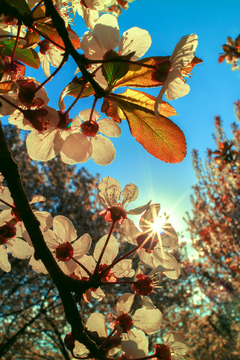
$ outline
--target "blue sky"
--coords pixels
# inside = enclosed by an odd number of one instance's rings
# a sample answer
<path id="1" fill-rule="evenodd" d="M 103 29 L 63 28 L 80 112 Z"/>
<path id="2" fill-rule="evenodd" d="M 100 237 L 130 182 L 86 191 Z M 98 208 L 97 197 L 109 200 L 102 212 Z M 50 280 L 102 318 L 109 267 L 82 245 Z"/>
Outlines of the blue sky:
<path id="1" fill-rule="evenodd" d="M 191 163 L 191 153 L 193 148 L 198 149 L 201 157 L 205 157 L 207 147 L 215 147 L 212 138 L 214 117 L 219 114 L 224 121 L 224 127 L 230 135 L 230 125 L 235 119 L 233 108 L 233 102 L 239 98 L 239 90 L 240 72 L 232 72 L 230 66 L 218 63 L 218 55 L 221 51 L 221 46 L 226 40 L 227 36 L 236 37 L 239 33 L 239 9 L 236 1 L 210 0 L 195 1 L 191 0 L 175 0 L 169 1 L 151 0 L 135 0 L 130 6 L 119 18 L 120 34 L 132 27 L 137 26 L 147 30 L 152 38 L 152 45 L 148 52 L 145 56 L 159 56 L 170 55 L 181 37 L 195 32 L 199 38 L 199 44 L 195 54 L 204 61 L 193 69 L 193 76 L 187 81 L 191 89 L 190 94 L 171 103 L 179 114 L 171 119 L 182 129 L 186 137 L 187 145 L 187 156 L 181 164 L 166 164 L 156 159 L 145 150 L 131 135 L 126 121 L 122 122 L 122 134 L 120 138 L 113 140 L 117 153 L 114 162 L 106 167 L 98 166 L 91 160 L 82 165 L 92 174 L 100 173 L 102 177 L 109 176 L 114 177 L 121 183 L 122 187 L 131 182 L 135 183 L 139 188 L 139 197 L 133 205 L 133 207 L 143 204 L 151 199 L 155 202 L 161 202 L 162 210 L 171 214 L 171 221 L 177 231 L 185 231 L 186 226 L 182 219 L 186 211 L 191 209 L 190 202 L 191 186 L 197 182 Z M 76 67 L 71 60 L 64 70 L 45 88 L 51 97 L 50 106 L 56 106 L 61 90 L 73 78 Z M 70 114 L 72 118 L 80 111 L 91 107 L 93 99 L 89 98 L 80 101 Z M 80 37 L 87 30 L 81 18 L 77 17 L 75 21 Z M 29 73 L 41 82 L 45 79 L 41 70 Z M 150 94 L 157 96 L 159 89 L 149 89 Z M 101 107 L 97 107 L 98 112 Z"/>

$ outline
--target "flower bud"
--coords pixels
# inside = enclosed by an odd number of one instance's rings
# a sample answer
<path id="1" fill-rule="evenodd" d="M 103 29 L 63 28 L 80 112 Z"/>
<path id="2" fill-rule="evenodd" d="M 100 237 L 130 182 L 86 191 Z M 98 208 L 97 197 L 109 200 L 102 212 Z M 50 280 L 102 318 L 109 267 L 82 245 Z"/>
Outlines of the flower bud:
<path id="1" fill-rule="evenodd" d="M 153 289 L 153 285 L 152 287 L 153 280 L 143 274 L 138 274 L 137 276 L 136 274 L 137 281 L 133 284 L 132 289 L 135 293 L 136 294 L 142 295 L 145 296 L 149 295 L 152 291 Z"/>
<path id="2" fill-rule="evenodd" d="M 160 360 L 170 360 L 172 359 L 170 350 L 169 346 L 168 346 L 165 344 L 157 344 L 155 347 L 155 353 L 156 357 Z"/>
<path id="3" fill-rule="evenodd" d="M 56 256 L 59 261 L 63 261 L 66 262 L 70 260 L 73 255 L 74 251 L 72 245 L 68 242 L 66 242 L 61 244 L 56 247 Z"/>

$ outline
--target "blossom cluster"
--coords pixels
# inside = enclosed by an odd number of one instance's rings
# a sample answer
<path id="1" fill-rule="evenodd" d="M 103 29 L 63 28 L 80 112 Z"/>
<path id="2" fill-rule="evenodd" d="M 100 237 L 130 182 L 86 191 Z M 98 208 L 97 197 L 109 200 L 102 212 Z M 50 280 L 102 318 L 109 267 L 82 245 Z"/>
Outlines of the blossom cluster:
<path id="1" fill-rule="evenodd" d="M 127 9 L 131 0 L 72 0 L 68 2 L 61 0 L 50 1 L 28 0 L 19 3 L 19 8 L 10 0 L 4 3 L 4 9 L 0 19 L 0 116 L 8 116 L 9 123 L 28 132 L 26 143 L 28 154 L 32 160 L 47 161 L 58 156 L 66 164 L 84 163 L 91 158 L 97 165 L 108 165 L 115 159 L 116 151 L 111 139 L 121 136 L 121 120 L 127 120 L 132 135 L 149 153 L 166 162 L 181 162 L 186 154 L 186 143 L 182 131 L 167 116 L 177 115 L 175 109 L 163 99 L 164 94 L 169 101 L 189 94 L 190 88 L 186 81 L 194 66 L 202 61 L 194 56 L 199 39 L 196 34 L 185 35 L 175 47 L 171 56 L 158 56 L 143 58 L 151 45 L 151 35 L 145 30 L 134 26 L 120 36 L 117 17 L 123 9 Z M 53 263 L 51 267 L 39 253 L 34 239 L 22 218 L 7 187 L 3 185 L 1 177 L 0 192 L 0 267 L 7 272 L 11 271 L 10 256 L 20 259 L 29 259 L 29 264 L 35 272 L 56 275 L 51 273 L 52 266 L 66 285 L 66 291 L 72 299 L 73 292 L 83 301 L 90 303 L 92 299 L 103 300 L 108 286 L 130 286 L 129 291 L 118 297 L 114 311 L 108 314 L 92 313 L 84 325 L 90 340 L 94 338 L 100 352 L 109 358 L 134 359 L 150 359 L 168 360 L 182 358 L 188 348 L 183 339 L 173 330 L 165 334 L 162 342 L 155 345 L 154 353 L 150 356 L 148 336 L 157 333 L 162 325 L 162 312 L 151 302 L 151 295 L 158 288 L 162 276 L 177 280 L 180 275 L 180 266 L 173 253 L 178 245 L 178 235 L 170 223 L 159 216 L 160 204 L 148 203 L 133 209 L 127 207 L 138 198 L 138 187 L 131 183 L 122 190 L 118 181 L 110 177 L 104 177 L 98 186 L 98 201 L 103 208 L 99 214 L 110 224 L 110 230 L 93 245 L 91 236 L 86 233 L 78 237 L 74 224 L 66 216 L 58 215 L 53 218 L 50 212 L 33 210 L 40 227 L 40 242 Z M 59 98 L 59 110 L 49 106 L 49 99 L 46 91 L 48 82 L 60 72 L 71 56 L 76 65 L 76 71 L 72 80 L 62 91 Z M 88 341 L 79 341 L 74 330 L 65 336 L 65 344 L 74 358 L 96 358 Z M 94 98 L 91 109 L 83 109 L 72 119 L 70 113 L 79 100 L 90 96 Z M 41 63 L 46 80 L 41 83 L 25 74 L 25 65 L 38 69 Z M 77 13 L 82 17 L 88 30 L 81 37 L 72 30 L 73 19 Z M 157 98 L 131 88 L 145 88 L 162 87 Z M 114 232 L 117 223 L 125 237 L 126 253 Z M 46 200 L 42 195 L 35 195 L 29 205 Z M 128 215 L 141 215 L 138 228 Z M 75 98 L 66 110 L 64 100 L 67 95 Z M 101 110 L 106 116 L 101 117 L 95 106 L 103 99 Z M 9 8 L 14 7 L 16 19 L 9 16 Z M 120 94 L 114 91 L 125 86 L 126 91 Z M 133 310 L 140 297 L 141 308 Z M 137 259 L 137 267 L 133 266 L 133 259 Z"/>
<path id="2" fill-rule="evenodd" d="M 40 222 L 40 226 L 44 239 L 56 262 L 64 274 L 80 282 L 88 282 L 92 279 L 99 279 L 98 287 L 91 287 L 83 293 L 83 299 L 89 303 L 93 297 L 100 301 L 106 296 L 103 290 L 109 284 L 131 284 L 133 293 L 125 293 L 119 297 L 116 303 L 115 313 L 109 313 L 107 318 L 102 314 L 92 313 L 85 324 L 88 330 L 96 332 L 99 337 L 105 338 L 104 345 L 105 352 L 111 356 L 117 354 L 120 350 L 125 358 L 135 358 L 148 356 L 148 340 L 147 336 L 156 333 L 162 326 L 162 312 L 154 306 L 149 296 L 157 287 L 156 275 L 161 273 L 172 279 L 177 279 L 180 274 L 180 267 L 176 259 L 169 252 L 178 245 L 178 235 L 169 223 L 163 222 L 159 231 L 154 230 L 154 224 L 158 218 L 160 205 L 149 202 L 142 206 L 129 210 L 127 208 L 129 204 L 137 199 L 138 189 L 132 182 L 122 190 L 118 181 L 112 178 L 108 177 L 101 180 L 98 189 L 98 199 L 104 209 L 99 213 L 112 225 L 109 233 L 98 240 L 90 254 L 92 240 L 89 234 L 84 234 L 78 238 L 74 225 L 69 219 L 59 214 L 53 218 L 49 212 L 43 211 L 35 211 L 35 215 Z M 32 242 L 15 206 L 7 187 L 1 185 L 0 204 L 1 208 L 0 221 L 0 266 L 5 272 L 10 272 L 9 254 L 20 259 L 29 259 L 29 265 L 37 272 L 48 273 L 42 261 L 35 259 Z M 167 359 L 173 358 L 174 354 L 184 354 L 188 347 L 180 336 L 173 332 L 164 335 L 164 343 L 156 345 L 156 357 Z M 127 240 L 133 247 L 129 252 L 123 255 L 119 254 L 120 248 L 119 241 L 112 235 L 113 227 L 117 222 L 123 225 L 123 230 Z M 89 354 L 90 350 L 74 339 L 68 334 L 65 339 L 66 345 L 72 352 L 74 357 Z M 131 308 L 137 295 L 141 296 L 143 306 L 132 314 Z M 127 215 L 137 215 L 142 214 L 139 225 L 142 231 L 138 229 Z M 139 265 L 137 269 L 133 268 L 132 260 L 126 258 L 131 254 L 136 254 L 139 258 Z M 46 201 L 44 197 L 35 195 L 29 204 L 35 204 L 41 201 Z M 106 320 L 111 320 L 110 326 L 111 336 L 107 333 Z"/>

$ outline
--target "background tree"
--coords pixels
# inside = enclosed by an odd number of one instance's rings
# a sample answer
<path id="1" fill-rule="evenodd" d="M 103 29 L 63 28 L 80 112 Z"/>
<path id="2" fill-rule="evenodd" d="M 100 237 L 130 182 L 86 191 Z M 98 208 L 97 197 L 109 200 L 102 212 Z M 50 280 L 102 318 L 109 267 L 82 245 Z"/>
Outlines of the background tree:
<path id="1" fill-rule="evenodd" d="M 0 356 L 5 359 L 37 359 L 41 358 L 54 359 L 57 353 L 58 358 L 69 359 L 69 355 L 62 340 L 62 334 L 66 333 L 66 322 L 60 298 L 52 282 L 50 277 L 35 272 L 27 265 L 28 261 L 11 258 L 12 272 L 6 273 L 0 270 L 1 293 L 0 297 L 1 335 Z M 64 164 L 57 158 L 41 165 L 29 158 L 26 151 L 25 141 L 17 128 L 9 125 L 4 127 L 9 147 L 20 168 L 22 180 L 29 199 L 34 195 L 41 193 L 47 200 L 39 205 L 41 209 L 51 212 L 53 216 L 57 214 L 68 216 L 73 222 L 79 234 L 89 233 L 95 241 L 104 234 L 108 226 L 102 217 L 98 215 L 98 207 L 96 199 L 99 176 L 93 177 L 83 168 L 78 170 L 74 167 Z"/>
<path id="2" fill-rule="evenodd" d="M 193 165 L 199 182 L 193 187 L 194 193 L 191 198 L 193 209 L 191 214 L 187 214 L 186 220 L 192 241 L 192 245 L 200 257 L 192 261 L 188 260 L 184 271 L 188 271 L 192 280 L 192 288 L 198 288 L 201 295 L 201 301 L 195 303 L 196 310 L 190 312 L 186 324 L 192 346 L 192 356 L 197 359 L 234 359 L 240 354 L 239 331 L 240 308 L 239 304 L 240 294 L 239 288 L 240 272 L 239 262 L 240 248 L 240 203 L 239 199 L 240 189 L 240 131 L 239 126 L 240 114 L 239 100 L 235 104 L 235 111 L 238 123 L 232 123 L 232 139 L 228 140 L 219 115 L 215 119 L 215 130 L 214 139 L 218 150 L 213 151 L 209 149 L 205 163 L 203 164 L 196 150 L 193 151 Z"/>

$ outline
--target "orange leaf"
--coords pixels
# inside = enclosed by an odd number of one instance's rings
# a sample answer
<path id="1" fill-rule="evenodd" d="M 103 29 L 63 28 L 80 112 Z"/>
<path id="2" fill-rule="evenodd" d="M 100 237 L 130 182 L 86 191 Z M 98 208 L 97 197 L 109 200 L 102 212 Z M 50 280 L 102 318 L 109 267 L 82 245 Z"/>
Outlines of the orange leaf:
<path id="1" fill-rule="evenodd" d="M 158 56 L 160 57 L 152 57 L 143 59 L 138 61 L 137 64 L 129 64 L 129 70 L 126 75 L 116 82 L 114 88 L 125 86 L 128 87 L 139 87 L 143 88 L 148 87 L 156 87 L 162 85 L 165 80 L 167 74 L 163 72 L 154 70 L 154 67 L 163 63 L 167 60 L 169 60 L 169 56 L 165 57 Z M 142 64 L 147 65 L 152 67 L 145 67 L 141 66 Z"/>
<path id="2" fill-rule="evenodd" d="M 142 107 L 152 111 L 154 112 L 154 107 L 156 99 L 155 97 L 148 94 L 144 92 L 128 89 L 123 93 L 117 95 L 122 97 L 121 98 L 134 104 L 136 104 Z M 177 114 L 174 108 L 168 103 L 164 101 L 162 101 L 161 108 L 161 115 L 168 117 L 172 116 L 177 115 Z M 111 94 L 111 98 L 114 98 L 115 94 Z"/>
<path id="3" fill-rule="evenodd" d="M 124 115 L 120 117 L 119 114 L 119 109 L 116 102 L 105 98 L 102 105 L 101 110 L 101 112 L 104 112 L 107 116 L 113 118 L 111 119 L 118 123 L 122 123 L 121 122 L 124 117 Z"/>
<path id="4" fill-rule="evenodd" d="M 114 98 L 126 117 L 130 128 L 131 133 L 142 146 L 151 154 L 162 161 L 170 163 L 179 163 L 186 157 L 186 141 L 183 133 L 177 125 L 167 118 L 160 115 L 159 119 L 156 118 L 153 111 L 133 103 L 120 95 L 114 95 Z"/>
<path id="5" fill-rule="evenodd" d="M 7 93 L 11 91 L 13 86 L 16 84 L 12 81 L 6 81 L 4 82 L 0 82 L 0 93 Z"/>

